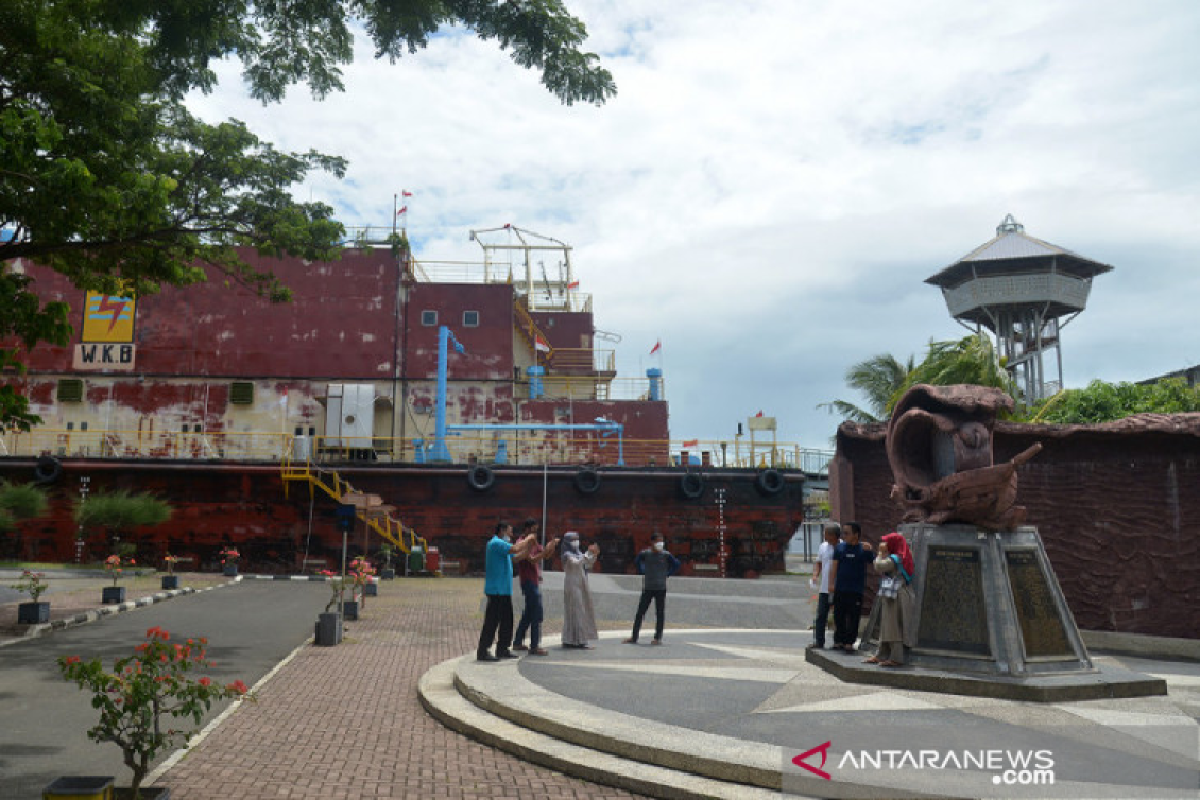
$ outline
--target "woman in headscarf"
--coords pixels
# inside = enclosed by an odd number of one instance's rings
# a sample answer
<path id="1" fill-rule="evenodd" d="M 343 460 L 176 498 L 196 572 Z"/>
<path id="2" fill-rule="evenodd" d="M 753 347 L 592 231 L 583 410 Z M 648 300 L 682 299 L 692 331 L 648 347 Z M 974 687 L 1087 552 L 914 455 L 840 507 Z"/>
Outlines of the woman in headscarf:
<path id="1" fill-rule="evenodd" d="M 566 533 L 562 539 L 560 555 L 564 571 L 564 616 L 561 641 L 564 647 L 573 648 L 591 649 L 589 642 L 599 639 L 588 584 L 587 571 L 594 563 L 600 550 L 594 542 L 585 552 L 581 550 L 579 533 L 572 531 Z"/>
<path id="2" fill-rule="evenodd" d="M 903 665 L 905 658 L 905 646 L 912 646 L 915 636 L 912 623 L 914 602 L 914 595 L 911 585 L 914 566 L 908 543 L 900 533 L 893 532 L 884 536 L 873 566 L 876 572 L 883 576 L 876 601 L 881 603 L 879 645 L 876 654 L 864 661 L 887 667 L 897 667 Z"/>

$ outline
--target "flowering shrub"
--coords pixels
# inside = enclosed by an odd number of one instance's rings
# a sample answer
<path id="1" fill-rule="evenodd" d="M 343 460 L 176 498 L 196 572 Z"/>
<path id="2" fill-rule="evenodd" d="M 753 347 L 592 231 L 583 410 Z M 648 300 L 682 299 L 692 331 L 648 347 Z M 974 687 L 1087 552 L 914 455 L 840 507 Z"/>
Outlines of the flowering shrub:
<path id="1" fill-rule="evenodd" d="M 134 773 L 132 786 L 135 799 L 153 760 L 166 749 L 188 741 L 213 702 L 230 697 L 254 698 L 241 680 L 222 685 L 208 677 L 192 678 L 188 673 L 197 668 L 212 666 L 206 657 L 207 640 L 203 638 L 171 645 L 169 632 L 155 626 L 146 632 L 147 640 L 135 648 L 135 654 L 115 661 L 112 672 L 105 672 L 99 658 L 84 662 L 78 656 L 62 656 L 57 661 L 64 678 L 93 693 L 92 705 L 100 711 L 100 722 L 88 731 L 88 737 L 99 743 L 113 742 L 122 749 L 125 763 Z M 192 729 L 161 728 L 165 717 L 192 720 Z"/>
<path id="2" fill-rule="evenodd" d="M 23 570 L 21 577 L 17 583 L 10 587 L 22 592 L 28 592 L 31 596 L 31 602 L 37 603 L 39 598 L 48 588 L 48 584 L 44 581 L 45 573 L 36 573 L 29 570 Z"/>
<path id="3" fill-rule="evenodd" d="M 167 566 L 168 575 L 173 575 L 173 569 L 175 564 L 180 560 L 178 556 L 175 556 L 168 553 L 163 559 Z"/>
<path id="4" fill-rule="evenodd" d="M 124 559 L 119 555 L 114 554 L 105 559 L 104 565 L 105 570 L 109 572 L 113 580 L 113 585 L 116 586 L 123 573 L 123 567 L 129 565 L 135 565 L 136 561 L 132 558 Z"/>
<path id="5" fill-rule="evenodd" d="M 364 556 L 359 556 L 352 560 L 349 566 L 348 573 L 348 577 L 351 578 L 355 587 L 360 587 L 365 585 L 368 581 L 370 576 L 375 574 L 375 569 Z"/>
<path id="6" fill-rule="evenodd" d="M 328 570 L 322 570 L 321 574 L 325 576 L 331 589 L 331 598 L 325 608 L 325 612 L 329 612 L 337 606 L 345 588 L 346 582 L 349 576 L 345 579 L 338 573 Z"/>
<path id="7" fill-rule="evenodd" d="M 221 561 L 222 565 L 231 564 L 235 564 L 240 557 L 240 554 L 235 547 L 226 547 L 220 551 Z"/>

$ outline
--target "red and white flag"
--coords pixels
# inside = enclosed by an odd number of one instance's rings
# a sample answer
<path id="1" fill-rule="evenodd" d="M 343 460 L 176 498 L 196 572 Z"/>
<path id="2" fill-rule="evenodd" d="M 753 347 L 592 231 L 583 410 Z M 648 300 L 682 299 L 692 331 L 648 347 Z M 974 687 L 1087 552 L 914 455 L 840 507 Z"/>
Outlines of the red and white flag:
<path id="1" fill-rule="evenodd" d="M 413 193 L 403 189 L 401 195 L 404 197 L 412 197 Z"/>
<path id="2" fill-rule="evenodd" d="M 539 333 L 535 335 L 535 350 L 548 353 L 551 349 L 549 344 L 543 336 Z"/>
<path id="3" fill-rule="evenodd" d="M 397 217 L 401 215 L 406 214 L 408 209 L 407 206 L 402 206 L 396 213 Z"/>
<path id="4" fill-rule="evenodd" d="M 691 440 L 685 440 L 681 443 L 683 447 L 699 447 L 699 439 L 693 439 Z"/>
<path id="5" fill-rule="evenodd" d="M 653 355 L 661 350 L 661 340 L 658 340 L 655 345 L 650 351 L 650 355 Z"/>
<path id="6" fill-rule="evenodd" d="M 577 280 L 568 283 L 567 288 L 569 290 L 579 289 L 580 282 Z"/>

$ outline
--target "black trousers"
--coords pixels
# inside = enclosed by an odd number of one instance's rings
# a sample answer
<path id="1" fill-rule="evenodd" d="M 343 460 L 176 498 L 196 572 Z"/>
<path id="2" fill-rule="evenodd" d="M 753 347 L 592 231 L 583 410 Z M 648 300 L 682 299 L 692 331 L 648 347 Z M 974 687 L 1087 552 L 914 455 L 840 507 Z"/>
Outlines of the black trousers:
<path id="1" fill-rule="evenodd" d="M 858 635 L 863 597 L 862 593 L 855 592 L 835 591 L 833 600 L 835 629 L 833 640 L 834 645 L 854 645 Z"/>
<path id="2" fill-rule="evenodd" d="M 666 589 L 654 590 L 643 589 L 634 621 L 631 638 L 636 641 L 638 639 L 643 618 L 649 607 L 652 598 L 655 603 L 656 619 L 655 640 L 661 640 L 663 636 L 663 631 L 665 620 L 665 603 Z"/>
<path id="3" fill-rule="evenodd" d="M 477 657 L 487 654 L 493 643 L 497 641 L 497 631 L 499 635 L 497 650 L 497 655 L 509 651 L 509 646 L 513 640 L 513 609 L 510 595 L 486 595 L 487 599 L 484 622 L 477 649 Z"/>
<path id="4" fill-rule="evenodd" d="M 822 592 L 818 594 L 818 600 L 815 618 L 813 624 L 813 642 L 817 647 L 824 648 L 827 623 L 831 604 L 831 596 L 829 592 Z"/>

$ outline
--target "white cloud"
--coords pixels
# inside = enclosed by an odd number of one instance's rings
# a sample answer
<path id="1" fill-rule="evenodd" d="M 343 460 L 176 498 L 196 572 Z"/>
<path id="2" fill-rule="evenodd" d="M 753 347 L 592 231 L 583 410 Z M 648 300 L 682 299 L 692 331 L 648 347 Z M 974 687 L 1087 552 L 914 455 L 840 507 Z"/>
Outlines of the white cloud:
<path id="1" fill-rule="evenodd" d="M 844 368 L 876 353 L 919 354 L 929 340 L 963 335 L 925 278 L 987 240 L 1005 213 L 1014 213 L 1031 234 L 1117 267 L 1096 281 L 1091 307 L 1064 331 L 1064 362 L 1069 386 L 1095 379 L 1136 379 L 1200 362 L 1200 342 L 1189 305 L 1200 244 L 1200 163 L 1193 152 L 1200 137 L 1200 7 L 1191 2 L 947 2 L 932 0 L 871 4 L 823 2 L 660 2 L 583 0 L 568 4 L 589 26 L 588 48 L 599 53 L 618 81 L 619 95 L 604 107 L 562 106 L 493 44 L 462 35 L 437 37 L 427 50 L 390 65 L 363 57 L 346 70 L 347 91 L 317 104 L 299 87 L 285 104 L 263 108 L 245 97 L 235 73 L 193 107 L 208 120 L 234 116 L 283 149 L 339 153 L 352 161 L 345 182 L 316 178 L 306 192 L 335 206 L 347 225 L 389 225 L 394 192 L 414 190 L 408 224 L 420 257 L 436 261 L 480 256 L 466 231 L 510 222 L 571 243 L 582 288 L 595 296 L 598 327 L 623 334 L 618 356 L 623 374 L 641 373 L 653 342 L 663 339 L 673 433 L 680 438 L 729 436 L 739 420 L 761 409 L 780 418 L 781 436 L 824 447 L 837 422 L 814 406 L 846 394 Z"/>

